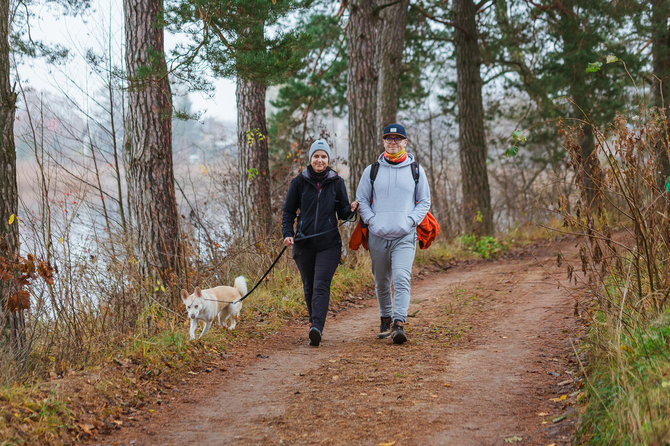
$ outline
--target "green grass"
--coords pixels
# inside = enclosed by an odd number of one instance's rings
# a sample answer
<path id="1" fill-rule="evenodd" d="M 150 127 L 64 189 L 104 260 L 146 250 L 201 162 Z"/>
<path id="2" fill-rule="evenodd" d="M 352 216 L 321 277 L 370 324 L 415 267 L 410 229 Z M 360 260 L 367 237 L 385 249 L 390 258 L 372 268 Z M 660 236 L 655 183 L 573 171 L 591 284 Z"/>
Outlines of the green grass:
<path id="1" fill-rule="evenodd" d="M 618 325 L 601 313 L 591 328 L 587 343 L 592 357 L 587 372 L 586 403 L 577 438 L 583 443 L 597 445 L 661 445 L 670 443 L 670 310 L 666 310 L 654 319 L 628 318 L 622 322 L 629 328 L 620 331 L 612 328 Z"/>
<path id="2" fill-rule="evenodd" d="M 25 386 L 5 386 L 0 388 L 0 409 L 4 416 L 0 416 L 0 445 L 20 445 L 24 444 L 49 443 L 58 437 L 59 432 L 72 428 L 73 417 L 66 401 L 57 398 L 55 390 L 45 395 L 36 388 Z"/>
<path id="3" fill-rule="evenodd" d="M 460 237 L 460 241 L 467 250 L 484 259 L 489 259 L 497 257 L 508 249 L 506 245 L 505 245 L 494 237 L 490 236 L 485 236 L 465 235 Z"/>

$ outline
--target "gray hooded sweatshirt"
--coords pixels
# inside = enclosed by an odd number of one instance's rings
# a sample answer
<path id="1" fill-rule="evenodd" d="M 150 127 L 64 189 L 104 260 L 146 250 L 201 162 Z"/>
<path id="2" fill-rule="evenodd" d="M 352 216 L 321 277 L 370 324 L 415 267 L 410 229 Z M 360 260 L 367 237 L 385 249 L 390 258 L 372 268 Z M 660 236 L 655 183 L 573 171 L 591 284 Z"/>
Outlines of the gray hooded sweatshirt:
<path id="1" fill-rule="evenodd" d="M 367 166 L 360 179 L 356 193 L 356 199 L 359 203 L 359 209 L 361 220 L 368 225 L 369 232 L 379 237 L 389 240 L 400 238 L 413 231 L 422 222 L 430 208 L 431 203 L 429 186 L 424 169 L 419 165 L 419 180 L 416 186 L 416 205 L 415 201 L 415 184 L 411 169 L 411 164 L 414 160 L 413 155 L 408 153 L 407 159 L 401 163 L 396 165 L 389 163 L 382 154 L 378 159 L 380 166 L 374 184 L 374 196 L 370 196 L 372 189 L 370 179 L 371 166 Z"/>

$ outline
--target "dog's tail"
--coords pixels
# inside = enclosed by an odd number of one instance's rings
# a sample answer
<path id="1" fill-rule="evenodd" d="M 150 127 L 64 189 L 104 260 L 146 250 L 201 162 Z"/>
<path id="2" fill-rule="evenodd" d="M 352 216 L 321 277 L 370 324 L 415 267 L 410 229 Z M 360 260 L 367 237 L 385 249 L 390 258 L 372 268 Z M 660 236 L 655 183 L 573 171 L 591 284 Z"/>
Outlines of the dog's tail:
<path id="1" fill-rule="evenodd" d="M 246 278 L 243 276 L 239 276 L 235 279 L 234 284 L 235 287 L 240 293 L 241 298 L 247 294 L 247 287 Z"/>

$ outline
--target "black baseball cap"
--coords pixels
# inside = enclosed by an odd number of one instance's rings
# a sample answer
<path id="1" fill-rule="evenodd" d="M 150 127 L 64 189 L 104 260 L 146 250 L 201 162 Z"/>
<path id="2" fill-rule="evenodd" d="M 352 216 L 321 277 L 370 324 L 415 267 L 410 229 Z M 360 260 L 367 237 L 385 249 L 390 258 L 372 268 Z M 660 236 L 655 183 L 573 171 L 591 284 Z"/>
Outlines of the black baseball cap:
<path id="1" fill-rule="evenodd" d="M 401 124 L 395 123 L 386 126 L 383 131 L 383 137 L 393 134 L 399 135 L 404 137 L 407 138 L 406 132 L 404 127 Z"/>

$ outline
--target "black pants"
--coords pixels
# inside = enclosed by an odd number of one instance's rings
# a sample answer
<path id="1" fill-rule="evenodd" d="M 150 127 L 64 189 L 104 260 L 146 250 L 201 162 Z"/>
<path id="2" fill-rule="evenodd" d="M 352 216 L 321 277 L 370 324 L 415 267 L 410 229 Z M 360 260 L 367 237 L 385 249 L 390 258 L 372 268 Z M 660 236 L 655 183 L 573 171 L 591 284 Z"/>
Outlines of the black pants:
<path id="1" fill-rule="evenodd" d="M 303 284 L 305 300 L 309 315 L 310 325 L 323 331 L 329 305 L 330 293 L 330 288 L 333 276 L 340 260 L 341 250 L 341 246 L 338 246 L 324 250 L 317 250 L 300 247 L 294 244 L 293 251 L 293 257 L 301 274 Z"/>

